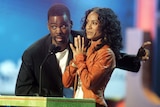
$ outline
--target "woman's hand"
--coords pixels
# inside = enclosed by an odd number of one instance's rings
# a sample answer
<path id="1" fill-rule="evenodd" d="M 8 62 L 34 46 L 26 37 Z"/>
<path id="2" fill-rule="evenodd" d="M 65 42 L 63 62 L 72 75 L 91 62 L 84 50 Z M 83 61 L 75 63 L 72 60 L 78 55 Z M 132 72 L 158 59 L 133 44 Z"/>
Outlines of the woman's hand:
<path id="1" fill-rule="evenodd" d="M 71 49 L 73 53 L 74 60 L 75 60 L 75 56 L 79 54 L 85 54 L 84 40 L 84 37 L 81 37 L 79 34 L 78 36 L 74 38 L 74 47 L 73 44 L 70 44 Z"/>

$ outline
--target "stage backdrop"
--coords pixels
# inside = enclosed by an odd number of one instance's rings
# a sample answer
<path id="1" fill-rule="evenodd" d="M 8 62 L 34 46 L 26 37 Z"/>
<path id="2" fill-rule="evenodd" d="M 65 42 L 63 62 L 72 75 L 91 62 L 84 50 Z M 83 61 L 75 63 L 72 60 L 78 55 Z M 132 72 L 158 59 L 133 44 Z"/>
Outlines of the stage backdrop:
<path id="1" fill-rule="evenodd" d="M 0 93 L 1 95 L 8 94 L 14 94 L 15 86 L 17 75 L 18 74 L 21 62 L 21 57 L 25 49 L 38 39 L 47 34 L 48 34 L 47 25 L 47 12 L 50 6 L 55 3 L 63 3 L 68 6 L 71 12 L 71 17 L 73 21 L 73 29 L 76 30 L 80 30 L 81 26 L 81 19 L 84 15 L 85 10 L 89 9 L 90 8 L 99 6 L 100 7 L 108 7 L 113 9 L 118 16 L 122 26 L 123 41 L 125 41 L 125 33 L 124 33 L 127 27 L 133 27 L 134 21 L 134 0 L 0 0 Z M 116 69 L 114 72 L 105 92 L 105 97 L 108 98 L 123 98 L 125 95 L 125 74 L 126 72 L 122 70 Z M 125 52 L 125 42 L 124 45 L 124 49 L 123 49 Z"/>

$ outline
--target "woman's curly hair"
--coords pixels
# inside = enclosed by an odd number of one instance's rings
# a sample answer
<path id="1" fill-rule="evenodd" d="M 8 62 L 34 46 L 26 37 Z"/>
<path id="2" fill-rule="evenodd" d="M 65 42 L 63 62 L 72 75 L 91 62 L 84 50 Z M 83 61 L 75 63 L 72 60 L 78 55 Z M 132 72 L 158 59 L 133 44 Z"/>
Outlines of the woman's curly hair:
<path id="1" fill-rule="evenodd" d="M 118 19 L 116 14 L 109 8 L 102 8 L 96 7 L 91 9 L 90 9 L 87 11 L 86 11 L 84 19 L 82 19 L 83 23 L 82 26 L 82 30 L 86 31 L 85 30 L 86 24 L 86 20 L 89 14 L 94 11 L 95 12 L 98 14 L 98 19 L 100 23 L 101 27 L 102 37 L 103 38 L 101 42 L 102 43 L 98 45 L 95 49 L 95 51 L 99 49 L 106 44 L 110 46 L 110 47 L 113 51 L 115 53 L 116 59 L 119 59 L 120 57 L 120 51 L 122 48 L 122 41 L 121 30 L 120 21 Z M 90 43 L 91 42 L 88 42 L 88 46 Z"/>

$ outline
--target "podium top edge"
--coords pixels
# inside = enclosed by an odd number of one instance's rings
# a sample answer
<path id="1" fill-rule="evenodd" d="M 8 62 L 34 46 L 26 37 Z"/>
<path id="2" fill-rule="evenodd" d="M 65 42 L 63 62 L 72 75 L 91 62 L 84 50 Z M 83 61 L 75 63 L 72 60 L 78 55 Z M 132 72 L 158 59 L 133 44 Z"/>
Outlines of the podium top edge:
<path id="1" fill-rule="evenodd" d="M 0 96 L 0 101 L 1 99 L 6 100 L 10 100 L 8 99 L 12 100 L 11 99 L 17 100 L 16 99 L 20 100 L 24 100 L 28 99 L 32 100 L 30 99 L 35 100 L 47 100 L 52 101 L 57 100 L 64 101 L 62 100 L 67 101 L 79 101 L 77 102 L 81 101 L 85 101 L 84 100 L 87 102 L 95 102 L 95 100 L 93 99 L 87 99 L 89 98 L 81 99 L 70 98 L 58 97 L 48 97 L 34 96 Z"/>

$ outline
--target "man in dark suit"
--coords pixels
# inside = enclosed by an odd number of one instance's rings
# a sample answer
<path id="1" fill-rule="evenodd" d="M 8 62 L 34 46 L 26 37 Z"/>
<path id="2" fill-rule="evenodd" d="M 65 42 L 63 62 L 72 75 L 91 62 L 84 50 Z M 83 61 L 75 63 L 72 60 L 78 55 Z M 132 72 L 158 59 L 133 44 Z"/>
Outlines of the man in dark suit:
<path id="1" fill-rule="evenodd" d="M 22 62 L 17 79 L 15 91 L 15 95 L 32 96 L 37 95 L 42 96 L 63 97 L 63 96 L 68 97 L 72 97 L 73 92 L 72 89 L 66 89 L 63 87 L 62 80 L 62 75 L 65 69 L 69 62 L 72 57 L 72 53 L 69 46 L 69 42 L 73 42 L 73 37 L 77 36 L 78 35 L 83 35 L 82 32 L 77 31 L 73 31 L 71 30 L 72 26 L 72 22 L 70 18 L 70 14 L 69 9 L 65 6 L 60 4 L 56 4 L 51 7 L 48 12 L 48 28 L 50 32 L 50 33 L 34 43 L 29 48 L 24 51 L 22 58 Z M 140 67 L 140 62 L 139 57 L 141 57 L 145 55 L 137 56 L 132 56 L 124 55 L 123 53 L 121 60 L 117 61 L 117 67 L 135 72 L 139 72 L 138 71 Z"/>
<path id="2" fill-rule="evenodd" d="M 61 97 L 63 97 L 63 85 L 61 80 L 62 76 L 62 72 L 59 64 L 61 60 L 62 61 L 64 62 L 64 68 L 68 63 L 68 62 L 72 56 L 68 43 L 69 43 L 69 36 L 71 36 L 71 31 L 72 23 L 70 19 L 70 13 L 67 7 L 63 5 L 59 4 L 58 4 L 51 7 L 48 12 L 48 28 L 50 32 L 51 33 L 47 35 L 42 38 L 33 44 L 27 49 L 25 51 L 23 54 L 22 59 L 22 63 L 18 76 L 15 90 L 15 94 L 18 95 L 33 95 Z M 60 47 L 60 49 L 58 50 L 50 50 L 49 48 L 53 43 L 55 47 Z M 61 53 L 59 54 L 64 54 L 64 60 L 63 57 L 57 58 L 56 54 L 55 54 L 57 51 Z M 42 63 L 47 55 L 48 57 L 44 63 L 43 64 Z M 65 60 L 66 56 L 68 60 Z M 40 66 L 42 66 L 42 70 L 41 68 L 40 70 Z M 48 52 L 50 51 L 55 51 L 53 52 Z M 47 54 L 52 54 L 51 56 Z M 41 69 L 41 73 L 40 72 L 40 71 Z"/>

